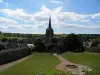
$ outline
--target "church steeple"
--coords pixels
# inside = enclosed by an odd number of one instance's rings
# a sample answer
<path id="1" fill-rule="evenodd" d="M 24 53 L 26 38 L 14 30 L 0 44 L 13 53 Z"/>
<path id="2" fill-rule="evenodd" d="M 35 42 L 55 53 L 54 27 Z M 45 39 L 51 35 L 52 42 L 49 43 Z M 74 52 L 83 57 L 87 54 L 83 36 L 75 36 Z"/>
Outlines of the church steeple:
<path id="1" fill-rule="evenodd" d="M 51 26 L 51 15 L 49 19 L 49 24 L 47 29 L 46 30 L 46 36 L 51 38 L 52 36 L 53 38 L 53 30 Z"/>
<path id="2" fill-rule="evenodd" d="M 51 29 L 51 15 L 49 18 L 49 26 Z"/>

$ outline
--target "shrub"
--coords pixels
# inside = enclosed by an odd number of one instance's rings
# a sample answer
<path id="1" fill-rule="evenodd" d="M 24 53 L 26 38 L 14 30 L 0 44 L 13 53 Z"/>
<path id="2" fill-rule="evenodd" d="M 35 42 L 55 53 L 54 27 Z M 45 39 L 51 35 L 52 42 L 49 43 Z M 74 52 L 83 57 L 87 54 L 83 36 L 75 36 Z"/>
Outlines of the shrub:
<path id="1" fill-rule="evenodd" d="M 86 75 L 100 75 L 100 67 L 96 67 L 96 68 L 89 72 L 88 71 Z"/>
<path id="2" fill-rule="evenodd" d="M 12 49 L 4 51 L 1 51 L 0 54 L 0 65 L 11 62 L 24 57 L 30 54 L 30 50 L 29 50 L 26 48 L 19 48 L 15 49 Z"/>
<path id="3" fill-rule="evenodd" d="M 86 51 L 97 53 L 100 53 L 100 47 L 90 47 L 92 48 L 87 48 Z"/>
<path id="4" fill-rule="evenodd" d="M 35 51 L 44 52 L 46 51 L 46 48 L 44 44 L 41 39 L 37 39 L 35 43 L 33 44 L 37 47 L 35 49 L 37 50 Z"/>

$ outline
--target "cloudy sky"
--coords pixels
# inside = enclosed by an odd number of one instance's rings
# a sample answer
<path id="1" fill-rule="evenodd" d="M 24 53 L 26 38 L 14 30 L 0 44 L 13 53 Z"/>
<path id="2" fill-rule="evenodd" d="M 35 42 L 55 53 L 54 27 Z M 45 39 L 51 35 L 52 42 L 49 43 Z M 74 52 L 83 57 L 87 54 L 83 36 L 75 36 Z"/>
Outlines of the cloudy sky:
<path id="1" fill-rule="evenodd" d="M 56 34 L 57 33 L 95 33 L 99 34 L 100 32 L 100 0 L 0 0 L 0 31 L 5 32 L 10 32 L 27 33 L 41 33 L 41 34 L 45 33 L 45 30 L 48 26 L 48 20 L 50 15 L 51 15 L 52 21 L 52 26 Z"/>

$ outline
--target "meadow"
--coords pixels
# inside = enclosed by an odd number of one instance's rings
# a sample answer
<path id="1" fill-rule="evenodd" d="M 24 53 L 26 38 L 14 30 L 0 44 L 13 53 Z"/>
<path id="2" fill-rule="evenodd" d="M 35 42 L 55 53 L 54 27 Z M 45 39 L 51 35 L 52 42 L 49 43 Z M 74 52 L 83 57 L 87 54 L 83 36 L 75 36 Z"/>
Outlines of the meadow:
<path id="1" fill-rule="evenodd" d="M 61 62 L 54 56 L 49 53 L 32 53 L 31 57 L 11 67 L 7 69 L 2 72 L 0 72 L 0 75 L 36 75 L 37 73 L 41 73 L 40 72 L 45 74 L 46 75 L 58 75 L 59 72 L 62 72 L 57 70 L 56 71 L 55 66 Z M 61 54 L 64 58 L 74 63 L 86 65 L 92 68 L 99 67 L 100 67 L 100 55 L 95 53 L 88 52 L 78 53 L 67 52 L 62 54 Z M 61 75 L 65 75 L 67 74 L 63 74 Z"/>
<path id="2" fill-rule="evenodd" d="M 40 72 L 47 74 L 48 73 L 55 73 L 53 72 L 57 73 L 58 72 L 55 68 L 56 65 L 60 63 L 60 62 L 56 57 L 51 55 L 47 53 L 33 53 L 31 57 L 22 62 L 15 65 L 7 69 L 2 72 L 0 72 L 0 75 L 35 75 Z"/>
<path id="3" fill-rule="evenodd" d="M 100 54 L 90 52 L 76 53 L 71 52 L 67 52 L 61 55 L 63 56 L 63 57 L 70 61 L 74 63 L 86 65 L 90 67 L 91 68 L 93 68 L 100 67 Z"/>

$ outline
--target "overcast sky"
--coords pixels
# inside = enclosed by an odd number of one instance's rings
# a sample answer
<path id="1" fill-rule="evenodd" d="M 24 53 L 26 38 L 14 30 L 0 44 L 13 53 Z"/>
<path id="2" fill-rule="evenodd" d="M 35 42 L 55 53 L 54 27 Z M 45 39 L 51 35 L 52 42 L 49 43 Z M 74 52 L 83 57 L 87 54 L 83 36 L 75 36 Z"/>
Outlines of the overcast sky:
<path id="1" fill-rule="evenodd" d="M 100 32 L 100 0 L 0 0 L 0 31 L 5 32 L 9 32 L 26 33 L 40 33 L 44 34 L 45 32 L 45 30 L 48 26 L 48 20 L 50 15 L 51 15 L 52 21 L 52 26 L 54 30 L 54 33 L 88 33 L 95 33 L 99 34 Z"/>

